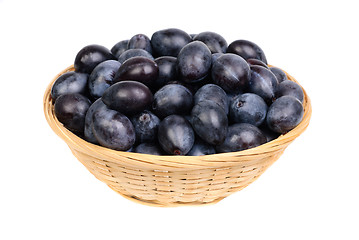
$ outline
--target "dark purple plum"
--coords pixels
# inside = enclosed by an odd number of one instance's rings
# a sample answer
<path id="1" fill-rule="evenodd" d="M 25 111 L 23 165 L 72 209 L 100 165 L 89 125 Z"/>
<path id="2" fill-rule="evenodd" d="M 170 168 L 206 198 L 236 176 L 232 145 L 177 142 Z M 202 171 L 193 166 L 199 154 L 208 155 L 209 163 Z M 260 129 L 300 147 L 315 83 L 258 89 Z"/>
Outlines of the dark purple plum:
<path id="1" fill-rule="evenodd" d="M 142 83 L 149 87 L 152 86 L 157 79 L 159 74 L 159 69 L 157 63 L 145 57 L 140 56 L 136 56 L 129 59 L 122 64 L 117 71 L 113 80 L 114 83 L 122 81 L 127 80 L 137 81 Z"/>
<path id="2" fill-rule="evenodd" d="M 89 91 L 90 94 L 93 99 L 97 99 L 101 97 L 104 91 L 113 84 L 113 80 L 116 73 L 121 65 L 122 64 L 115 60 L 108 60 L 103 62 L 96 66 L 92 72 L 89 77 L 88 83 Z"/>
<path id="3" fill-rule="evenodd" d="M 121 63 L 123 63 L 127 60 L 134 57 L 140 56 L 145 57 L 151 60 L 154 60 L 153 56 L 148 52 L 142 49 L 129 49 L 125 51 L 118 57 L 118 61 Z"/>
<path id="4" fill-rule="evenodd" d="M 266 64 L 268 64 L 267 61 L 266 57 L 262 49 L 256 44 L 250 41 L 244 40 L 236 40 L 229 45 L 227 49 L 227 53 L 233 53 L 238 55 L 242 57 L 246 60 L 252 58 L 257 59 L 265 63 Z"/>
<path id="5" fill-rule="evenodd" d="M 111 52 L 115 57 L 117 60 L 121 54 L 125 51 L 128 50 L 128 44 L 129 40 L 123 40 L 117 43 L 111 48 Z"/>
<path id="6" fill-rule="evenodd" d="M 191 112 L 191 123 L 195 131 L 200 138 L 208 143 L 212 145 L 217 145 L 222 143 L 225 139 L 228 125 L 228 121 L 227 116 L 225 112 L 221 106 L 216 103 L 212 101 L 202 101 L 194 106 Z"/>
<path id="7" fill-rule="evenodd" d="M 89 45 L 81 49 L 77 54 L 74 63 L 74 67 L 76 72 L 91 74 L 92 71 L 98 64 L 107 60 L 115 60 L 115 58 L 111 52 L 110 50 L 103 46 L 94 44 L 93 45 Z"/>
<path id="8" fill-rule="evenodd" d="M 151 42 L 152 48 L 154 52 L 154 55 L 158 57 L 161 56 L 170 56 L 177 57 L 177 56 L 180 51 L 184 46 L 192 41 L 192 38 L 187 33 L 182 30 L 174 28 L 168 28 L 170 29 L 166 29 L 158 31 L 157 31 L 153 34 L 151 38 Z"/>
<path id="9" fill-rule="evenodd" d="M 177 68 L 179 76 L 183 81 L 191 83 L 193 82 L 197 82 L 204 79 L 210 71 L 211 65 L 211 58 L 212 56 L 210 51 L 206 45 L 202 42 L 198 41 L 193 41 L 182 48 L 178 55 L 177 60 Z"/>
<path id="10" fill-rule="evenodd" d="M 271 67 L 269 68 L 271 72 L 275 75 L 278 81 L 278 83 L 280 83 L 286 80 L 288 80 L 287 76 L 285 72 L 279 68 L 275 67 Z"/>
<path id="11" fill-rule="evenodd" d="M 110 109 L 116 110 L 126 115 L 133 115 L 141 112 L 150 106 L 153 100 L 153 96 L 149 88 L 145 85 L 139 82 L 133 81 L 122 81 L 114 84 L 110 87 L 103 93 L 102 100 Z"/>
<path id="12" fill-rule="evenodd" d="M 258 95 L 264 99 L 269 106 L 274 100 L 275 98 L 275 91 L 278 84 L 277 78 L 275 76 L 271 71 L 266 68 L 265 68 L 261 66 L 255 65 L 251 67 L 251 75 L 249 83 L 249 92 L 254 93 Z"/>
<path id="13" fill-rule="evenodd" d="M 86 96 L 88 79 L 89 75 L 84 73 L 79 73 L 72 71 L 71 72 L 67 72 L 58 77 L 55 81 L 52 87 L 51 92 L 51 96 L 53 100 L 55 100 L 61 95 L 73 93 L 79 93 L 85 95 Z"/>
<path id="14" fill-rule="evenodd" d="M 210 100 L 215 102 L 223 108 L 226 114 L 228 114 L 229 109 L 228 98 L 226 93 L 222 88 L 217 85 L 213 84 L 207 84 L 198 89 L 194 96 L 194 105 L 202 101 Z"/>
<path id="15" fill-rule="evenodd" d="M 195 138 L 193 129 L 188 121 L 184 117 L 177 115 L 171 115 L 163 119 L 160 124 L 158 130 L 158 141 L 163 150 L 167 153 L 173 155 L 186 155 L 190 151 L 193 146 Z"/>
<path id="16" fill-rule="evenodd" d="M 230 120 L 234 123 L 248 123 L 257 126 L 261 125 L 265 119 L 268 107 L 264 100 L 259 96 L 255 94 L 251 93 L 244 93 L 246 94 L 241 94 L 233 98 L 230 105 L 229 112 L 229 116 Z"/>
<path id="17" fill-rule="evenodd" d="M 136 34 L 129 40 L 128 45 L 128 49 L 142 49 L 148 52 L 152 55 L 152 48 L 150 40 L 146 35 L 142 34 Z"/>
<path id="18" fill-rule="evenodd" d="M 214 83 L 218 85 L 227 92 L 233 92 L 244 91 L 248 87 L 248 83 L 250 78 L 250 68 L 247 62 L 241 57 L 237 55 L 233 54 L 227 54 L 220 55 L 217 59 L 213 64 L 211 74 L 212 72 L 212 79 Z"/>
<path id="19" fill-rule="evenodd" d="M 157 140 L 157 135 L 158 127 L 160 123 L 160 119 L 154 114 L 148 110 L 144 110 L 144 111 L 130 118 L 131 121 L 135 129 L 136 137 L 136 142 L 138 143 L 149 142 L 153 142 Z"/>
<path id="20" fill-rule="evenodd" d="M 228 45 L 225 39 L 220 35 L 214 32 L 211 32 L 208 31 L 197 34 L 193 39 L 195 41 L 200 41 L 206 44 L 207 46 L 210 50 L 212 54 L 215 53 L 226 53 L 226 52 Z"/>
<path id="21" fill-rule="evenodd" d="M 278 84 L 276 91 L 276 98 L 280 98 L 280 97 L 288 95 L 296 98 L 301 102 L 303 102 L 304 98 L 304 94 L 302 89 L 300 85 L 292 81 L 288 80 L 285 80 Z"/>
<path id="22" fill-rule="evenodd" d="M 89 108 L 87 112 L 85 117 L 84 136 L 85 140 L 92 143 L 97 144 L 99 143 L 93 133 L 92 126 L 93 128 L 93 124 L 92 117 L 94 112 L 99 109 L 107 109 L 107 105 L 105 105 L 101 99 L 97 99 Z"/>
<path id="23" fill-rule="evenodd" d="M 301 102 L 297 98 L 290 96 L 282 96 L 274 101 L 268 110 L 266 120 L 267 126 L 273 131 L 279 133 L 285 133 L 291 130 L 297 126 L 302 120 L 304 112 L 303 106 Z"/>
<path id="24" fill-rule="evenodd" d="M 156 143 L 152 143 L 146 142 L 138 145 L 134 148 L 133 152 L 138 153 L 146 154 L 157 155 L 164 155 L 164 153 L 161 147 Z"/>
<path id="25" fill-rule="evenodd" d="M 247 63 L 251 66 L 250 67 L 254 65 L 256 65 L 264 67 L 268 69 L 270 68 L 263 62 L 257 59 L 247 59 Z"/>
<path id="26" fill-rule="evenodd" d="M 211 145 L 207 143 L 199 138 L 196 138 L 194 144 L 192 148 L 187 154 L 189 156 L 199 156 L 204 155 L 215 154 L 216 152 L 214 146 Z"/>
<path id="27" fill-rule="evenodd" d="M 154 112 L 159 118 L 163 118 L 169 115 L 176 114 L 181 115 L 185 115 L 190 112 L 193 105 L 193 97 L 191 92 L 185 87 L 179 84 L 167 84 L 156 92 L 154 95 L 154 99 L 152 104 L 152 108 Z"/>
<path id="28" fill-rule="evenodd" d="M 216 150 L 221 153 L 228 152 L 233 152 L 240 151 L 256 147 L 261 145 L 267 142 L 267 138 L 261 131 L 258 127 L 247 123 L 236 123 L 228 127 L 228 131 L 224 142 L 220 145 L 216 146 Z"/>
<path id="29" fill-rule="evenodd" d="M 177 64 L 177 58 L 170 56 L 161 56 L 163 57 L 156 58 L 155 61 L 157 63 L 159 70 L 159 74 L 157 80 L 155 81 L 155 85 L 156 89 L 158 89 L 162 87 L 171 81 L 177 80 L 177 67 L 176 62 Z"/>
<path id="30" fill-rule="evenodd" d="M 133 146 L 135 142 L 135 131 L 133 126 L 129 119 L 124 115 L 117 111 L 106 108 L 102 108 L 95 111 L 92 116 L 93 126 L 93 133 L 99 144 L 105 147 L 116 150 L 125 151 L 129 150 Z"/>
<path id="31" fill-rule="evenodd" d="M 71 94 L 67 94 L 59 96 L 56 101 L 54 105 L 54 109 L 55 115 L 60 122 L 68 129 L 74 133 L 82 135 L 84 131 L 85 120 L 85 116 L 87 111 L 91 104 L 91 101 L 86 97 L 78 93 L 73 93 Z"/>

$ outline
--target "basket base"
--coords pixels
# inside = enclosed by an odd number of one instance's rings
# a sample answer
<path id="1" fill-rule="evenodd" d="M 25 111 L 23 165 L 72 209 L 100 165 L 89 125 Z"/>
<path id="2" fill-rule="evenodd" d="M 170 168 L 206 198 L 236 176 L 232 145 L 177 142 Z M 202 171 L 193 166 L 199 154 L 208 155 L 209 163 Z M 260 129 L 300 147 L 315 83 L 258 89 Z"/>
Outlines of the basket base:
<path id="1" fill-rule="evenodd" d="M 214 200 L 215 201 L 207 202 L 177 202 L 165 203 L 153 200 L 154 201 L 141 199 L 135 196 L 131 196 L 124 194 L 116 189 L 114 186 L 108 185 L 107 186 L 119 194 L 123 197 L 133 202 L 148 206 L 155 207 L 172 207 L 191 206 L 206 206 L 215 204 L 224 199 L 226 197 L 221 197 Z"/>

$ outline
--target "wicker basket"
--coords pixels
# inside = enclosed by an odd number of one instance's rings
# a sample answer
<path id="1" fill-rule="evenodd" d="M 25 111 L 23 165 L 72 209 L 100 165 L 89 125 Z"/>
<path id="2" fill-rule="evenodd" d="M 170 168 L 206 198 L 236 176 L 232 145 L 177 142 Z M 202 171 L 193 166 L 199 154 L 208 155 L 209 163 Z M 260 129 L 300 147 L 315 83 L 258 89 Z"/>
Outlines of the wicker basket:
<path id="1" fill-rule="evenodd" d="M 289 144 L 307 128 L 312 112 L 310 100 L 304 89 L 304 116 L 302 121 L 296 128 L 274 140 L 258 147 L 243 151 L 201 156 L 159 156 L 118 151 L 113 150 L 92 144 L 78 137 L 65 128 L 55 117 L 53 104 L 50 94 L 52 84 L 63 73 L 74 70 L 73 65 L 60 73 L 53 79 L 46 90 L 44 97 L 44 111 L 46 119 L 54 132 L 66 142 L 77 159 L 97 178 L 108 185 L 112 189 L 128 199 L 151 206 L 164 206 L 168 207 L 188 205 L 197 205 L 215 203 L 231 194 L 244 188 L 254 181 L 271 165 L 277 160 Z M 289 79 L 295 81 L 293 77 L 287 74 Z"/>

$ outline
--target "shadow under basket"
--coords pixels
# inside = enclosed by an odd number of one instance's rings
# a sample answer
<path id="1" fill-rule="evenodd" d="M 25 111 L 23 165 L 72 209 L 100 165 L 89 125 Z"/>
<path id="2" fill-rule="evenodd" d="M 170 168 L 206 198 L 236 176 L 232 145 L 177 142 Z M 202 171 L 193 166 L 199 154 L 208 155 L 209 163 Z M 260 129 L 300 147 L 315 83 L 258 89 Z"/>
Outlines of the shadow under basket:
<path id="1" fill-rule="evenodd" d="M 90 143 L 78 137 L 68 130 L 59 122 L 54 113 L 54 106 L 50 95 L 52 83 L 63 73 L 74 70 L 73 66 L 70 66 L 55 77 L 46 89 L 43 102 L 45 116 L 50 126 L 57 135 L 65 141 L 75 156 L 95 177 L 126 198 L 146 205 L 168 207 L 191 205 L 201 205 L 215 203 L 235 192 L 244 188 L 254 181 L 270 166 L 279 158 L 288 145 L 306 129 L 309 123 L 312 110 L 310 100 L 304 89 L 304 114 L 302 122 L 294 129 L 276 139 L 255 148 L 242 151 L 201 156 L 158 156 L 113 150 Z M 287 74 L 288 79 L 297 82 L 294 78 Z"/>

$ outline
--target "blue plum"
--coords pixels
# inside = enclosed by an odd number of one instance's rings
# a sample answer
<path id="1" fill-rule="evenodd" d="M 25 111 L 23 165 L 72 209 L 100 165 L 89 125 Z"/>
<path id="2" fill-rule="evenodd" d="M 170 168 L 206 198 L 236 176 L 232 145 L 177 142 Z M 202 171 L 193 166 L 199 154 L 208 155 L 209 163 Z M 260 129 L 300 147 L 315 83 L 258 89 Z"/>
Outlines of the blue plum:
<path id="1" fill-rule="evenodd" d="M 280 135 L 280 133 L 275 132 L 269 129 L 269 128 L 266 123 L 265 121 L 260 127 L 259 125 L 259 127 L 262 132 L 266 137 L 267 138 L 267 142 L 269 142 L 273 140 L 278 138 Z"/>
<path id="2" fill-rule="evenodd" d="M 229 117 L 232 122 L 237 123 L 248 123 L 257 126 L 261 125 L 265 120 L 268 107 L 264 100 L 259 96 L 255 94 L 251 93 L 246 93 L 238 95 L 232 99 L 230 106 Z"/>
<path id="3" fill-rule="evenodd" d="M 216 60 L 217 62 L 218 57 L 219 57 L 225 53 L 213 53 L 212 56 L 212 63 L 211 61 L 212 65 L 213 65 Z"/>
<path id="4" fill-rule="evenodd" d="M 133 146 L 135 142 L 135 131 L 133 126 L 130 120 L 124 115 L 117 111 L 106 108 L 102 108 L 95 111 L 92 116 L 93 125 L 92 126 L 93 133 L 99 144 L 105 147 L 116 150 L 125 151 L 129 150 Z"/>
<path id="5" fill-rule="evenodd" d="M 303 102 L 304 98 L 304 93 L 300 85 L 292 81 L 288 80 L 284 80 L 277 86 L 276 93 L 276 98 L 280 98 L 281 96 L 285 96 L 287 95 L 292 96 L 296 98 L 300 101 Z"/>
<path id="6" fill-rule="evenodd" d="M 111 52 L 115 57 L 117 60 L 121 54 L 125 51 L 128 50 L 128 44 L 129 40 L 123 40 L 117 43 L 111 48 Z"/>
<path id="7" fill-rule="evenodd" d="M 252 65 L 254 66 L 251 66 L 251 75 L 249 83 L 249 92 L 254 93 L 258 95 L 264 99 L 269 106 L 275 99 L 275 94 L 276 88 L 278 84 L 277 78 L 275 76 L 270 70 L 261 66 L 256 65 Z"/>
<path id="8" fill-rule="evenodd" d="M 220 145 L 216 146 L 216 151 L 222 153 L 227 152 L 231 152 L 240 151 L 256 147 L 261 145 L 267 142 L 267 138 L 261 131 L 258 127 L 247 123 L 236 123 L 228 127 L 228 131 L 226 135 L 225 141 Z"/>
<path id="9" fill-rule="evenodd" d="M 268 110 L 266 119 L 267 125 L 269 129 L 275 132 L 283 134 L 291 130 L 297 126 L 302 120 L 304 113 L 303 105 L 297 98 L 290 96 L 282 96 L 274 101 Z"/>
<path id="10" fill-rule="evenodd" d="M 217 85 L 213 84 L 205 84 L 199 89 L 197 91 L 194 96 L 194 105 L 202 101 L 210 100 L 215 102 L 223 108 L 226 114 L 228 114 L 229 109 L 228 98 L 226 93 L 222 88 Z"/>
<path id="11" fill-rule="evenodd" d="M 194 132 L 190 124 L 184 117 L 177 115 L 171 115 L 163 119 L 160 124 L 158 130 L 158 140 L 160 145 L 165 152 L 172 155 L 186 155 L 190 151 L 193 146 L 195 138 Z"/>
<path id="12" fill-rule="evenodd" d="M 73 93 L 79 93 L 85 95 L 86 95 L 87 91 L 87 87 L 89 75 L 84 73 L 79 73 L 72 71 L 63 74 L 56 79 L 51 89 L 51 96 L 54 101 L 61 95 Z"/>
<path id="13" fill-rule="evenodd" d="M 158 143 L 152 143 L 146 142 L 138 145 L 134 148 L 133 152 L 145 154 L 158 155 L 165 155 L 164 151 L 162 149 L 159 145 Z"/>
<path id="14" fill-rule="evenodd" d="M 211 65 L 211 59 L 212 55 L 209 49 L 203 42 L 197 41 L 193 41 L 182 48 L 178 55 L 177 60 L 177 68 L 179 76 L 183 81 L 191 83 L 193 82 L 197 82 L 204 79 L 210 71 Z"/>
<path id="15" fill-rule="evenodd" d="M 144 110 L 144 111 L 131 117 L 130 119 L 135 129 L 136 137 L 136 143 L 151 142 L 153 142 L 157 140 L 157 135 L 158 127 L 160 123 L 160 119 L 154 114 L 148 110 Z"/>
<path id="16" fill-rule="evenodd" d="M 207 32 L 202 32 L 196 35 L 193 39 L 195 41 L 201 41 L 207 45 L 210 50 L 212 54 L 215 53 L 226 53 L 226 52 L 228 45 L 225 39 L 220 35 L 214 32 L 206 31 Z"/>
<path id="17" fill-rule="evenodd" d="M 150 40 L 146 35 L 142 34 L 136 34 L 129 40 L 128 45 L 128 49 L 142 49 L 148 52 L 152 55 L 152 48 Z"/>
<path id="18" fill-rule="evenodd" d="M 191 123 L 195 131 L 200 138 L 208 143 L 212 145 L 216 145 L 221 144 L 224 140 L 226 135 L 228 124 L 228 119 L 226 114 L 222 107 L 215 102 L 207 100 L 208 101 L 202 101 L 196 104 L 193 108 L 191 112 Z"/>
<path id="19" fill-rule="evenodd" d="M 207 143 L 199 138 L 196 138 L 194 144 L 192 148 L 187 154 L 189 156 L 200 156 L 204 155 L 215 154 L 216 152 L 215 148 L 214 146 Z"/>
<path id="20" fill-rule="evenodd" d="M 278 83 L 280 83 L 286 80 L 288 80 L 287 76 L 285 72 L 279 68 L 275 67 L 271 67 L 269 68 L 271 72 L 275 75 L 278 81 Z"/>
<path id="21" fill-rule="evenodd" d="M 97 99 L 101 97 L 104 91 L 113 84 L 113 80 L 116 73 L 121 65 L 122 64 L 115 60 L 107 60 L 97 65 L 92 72 L 89 77 L 88 84 L 89 92 L 91 96 L 93 99 Z"/>
<path id="22" fill-rule="evenodd" d="M 177 80 L 177 59 L 176 57 L 168 56 L 161 56 L 163 57 L 156 58 L 155 61 L 158 65 L 159 73 L 158 77 L 155 81 L 154 88 L 158 89 L 170 82 L 173 81 Z"/>
<path id="23" fill-rule="evenodd" d="M 86 141 L 96 144 L 98 144 L 98 142 L 96 138 L 93 133 L 92 126 L 93 128 L 93 124 L 92 117 L 94 112 L 99 109 L 107 109 L 107 105 L 104 104 L 103 101 L 99 98 L 89 107 L 85 117 L 84 133 L 84 137 Z"/>
<path id="24" fill-rule="evenodd" d="M 152 48 L 156 57 L 165 56 L 170 56 L 177 57 L 177 56 L 180 51 L 184 46 L 192 41 L 192 38 L 187 33 L 182 30 L 174 28 L 168 28 L 170 29 L 166 29 L 158 31 L 152 34 L 151 41 Z"/>
<path id="25" fill-rule="evenodd" d="M 185 87 L 179 84 L 167 84 L 156 92 L 154 95 L 154 99 L 152 104 L 152 108 L 154 112 L 158 117 L 163 118 L 169 115 L 175 114 L 182 115 L 188 114 L 190 112 L 193 105 L 193 97 L 191 92 Z"/>

